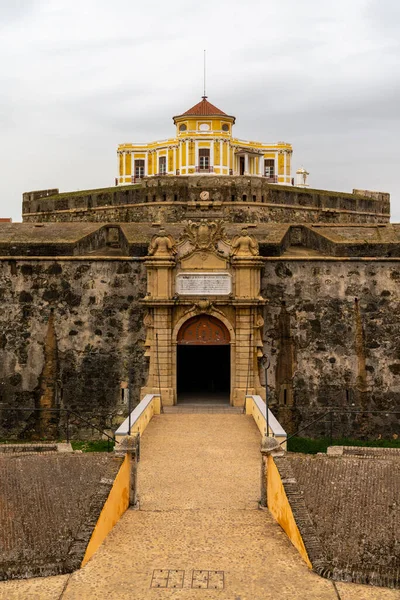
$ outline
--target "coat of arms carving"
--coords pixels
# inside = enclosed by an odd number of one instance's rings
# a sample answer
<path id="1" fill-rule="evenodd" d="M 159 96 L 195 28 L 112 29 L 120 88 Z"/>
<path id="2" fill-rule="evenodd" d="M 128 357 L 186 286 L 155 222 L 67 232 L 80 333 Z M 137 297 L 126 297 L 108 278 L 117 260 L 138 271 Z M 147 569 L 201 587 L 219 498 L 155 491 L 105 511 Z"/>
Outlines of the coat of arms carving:
<path id="1" fill-rule="evenodd" d="M 225 240 L 225 234 L 222 222 L 220 221 L 212 221 L 210 222 L 203 218 L 199 223 L 189 221 L 185 227 L 181 236 L 181 242 L 189 241 L 194 250 L 207 251 L 216 251 L 218 242 L 221 240 Z"/>

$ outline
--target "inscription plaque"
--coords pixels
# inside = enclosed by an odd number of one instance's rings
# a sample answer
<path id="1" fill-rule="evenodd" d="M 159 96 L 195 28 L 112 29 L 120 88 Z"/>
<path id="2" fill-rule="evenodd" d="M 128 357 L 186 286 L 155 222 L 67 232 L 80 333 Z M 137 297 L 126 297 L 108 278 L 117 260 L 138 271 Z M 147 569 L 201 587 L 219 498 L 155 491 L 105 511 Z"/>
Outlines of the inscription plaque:
<path id="1" fill-rule="evenodd" d="M 229 273 L 215 272 L 217 273 L 181 273 L 177 275 L 176 284 L 176 292 L 181 295 L 198 295 L 202 296 L 209 295 L 228 295 L 232 292 L 231 277 Z"/>

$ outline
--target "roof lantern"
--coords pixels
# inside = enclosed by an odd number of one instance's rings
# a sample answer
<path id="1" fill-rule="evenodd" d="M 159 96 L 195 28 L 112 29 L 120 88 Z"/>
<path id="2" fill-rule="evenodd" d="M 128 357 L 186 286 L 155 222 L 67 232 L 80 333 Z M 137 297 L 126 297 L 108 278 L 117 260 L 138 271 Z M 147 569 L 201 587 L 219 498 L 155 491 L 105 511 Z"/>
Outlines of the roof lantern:
<path id="1" fill-rule="evenodd" d="M 235 124 L 235 117 L 229 115 L 218 108 L 207 100 L 207 96 L 203 96 L 202 100 L 180 115 L 174 116 L 173 119 L 175 124 L 177 119 L 189 116 L 198 116 L 202 117 L 206 116 L 211 117 L 215 117 L 222 116 L 228 119 L 231 119 Z"/>

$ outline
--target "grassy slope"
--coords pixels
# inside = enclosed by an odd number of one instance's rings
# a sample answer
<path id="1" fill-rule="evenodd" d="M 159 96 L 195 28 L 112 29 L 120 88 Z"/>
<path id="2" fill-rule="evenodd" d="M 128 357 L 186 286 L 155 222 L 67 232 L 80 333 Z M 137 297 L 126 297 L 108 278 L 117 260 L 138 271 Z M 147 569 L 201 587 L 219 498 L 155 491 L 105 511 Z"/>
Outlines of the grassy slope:
<path id="1" fill-rule="evenodd" d="M 288 450 L 292 452 L 297 452 L 309 454 L 315 454 L 319 452 L 326 453 L 327 447 L 332 446 L 350 446 L 373 447 L 400 448 L 400 440 L 374 440 L 368 441 L 343 438 L 331 439 L 327 437 L 317 439 L 297 437 L 294 437 L 288 441 Z"/>

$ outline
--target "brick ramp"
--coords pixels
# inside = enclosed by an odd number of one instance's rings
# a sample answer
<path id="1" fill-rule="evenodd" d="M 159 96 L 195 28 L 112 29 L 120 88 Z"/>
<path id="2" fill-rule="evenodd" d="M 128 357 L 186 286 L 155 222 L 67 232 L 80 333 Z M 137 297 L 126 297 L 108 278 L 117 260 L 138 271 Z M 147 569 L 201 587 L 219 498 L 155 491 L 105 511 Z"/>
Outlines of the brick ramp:
<path id="1" fill-rule="evenodd" d="M 290 454 L 276 462 L 281 472 L 284 462 L 289 463 L 322 547 L 325 557 L 324 561 L 327 574 L 337 580 L 393 587 L 400 587 L 400 546 L 398 541 L 400 529 L 400 453 L 392 449 L 375 449 L 349 448 L 346 455 L 334 457 Z M 303 535 L 307 549 L 309 539 Z"/>
<path id="2" fill-rule="evenodd" d="M 0 579 L 40 576 L 71 572 L 79 567 L 92 532 L 122 460 L 103 454 L 58 454 L 47 453 L 36 455 L 0 455 Z"/>

